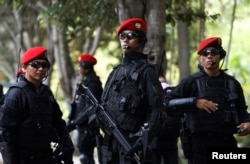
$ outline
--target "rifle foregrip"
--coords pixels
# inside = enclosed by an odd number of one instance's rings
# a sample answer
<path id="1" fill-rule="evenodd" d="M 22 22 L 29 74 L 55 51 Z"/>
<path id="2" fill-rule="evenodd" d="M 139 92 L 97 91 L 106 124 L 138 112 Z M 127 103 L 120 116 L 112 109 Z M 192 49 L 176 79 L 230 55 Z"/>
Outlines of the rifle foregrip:
<path id="1" fill-rule="evenodd" d="M 182 113 L 194 111 L 195 107 L 196 97 L 191 97 L 189 98 L 181 98 L 173 99 L 168 102 L 168 104 L 164 104 L 165 108 L 166 108 L 166 112 L 172 114 L 178 113 Z"/>

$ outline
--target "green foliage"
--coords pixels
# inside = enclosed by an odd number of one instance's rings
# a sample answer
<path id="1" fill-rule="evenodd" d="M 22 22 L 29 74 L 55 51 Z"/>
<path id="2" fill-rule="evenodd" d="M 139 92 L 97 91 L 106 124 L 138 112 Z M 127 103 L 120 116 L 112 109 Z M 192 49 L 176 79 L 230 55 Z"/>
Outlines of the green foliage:
<path id="1" fill-rule="evenodd" d="M 69 35 L 76 35 L 74 30 L 79 29 L 81 29 L 88 28 L 89 32 L 86 34 L 92 34 L 95 29 L 95 27 L 102 25 L 110 25 L 114 24 L 111 18 L 117 18 L 117 14 L 114 11 L 115 6 L 114 0 L 110 1 L 98 0 L 90 0 L 86 1 L 78 0 L 74 0 L 72 1 L 66 1 L 60 2 L 60 1 L 54 4 L 52 4 L 50 8 L 44 13 L 43 14 L 44 18 L 49 19 L 53 19 L 60 23 L 60 24 L 65 26 L 65 25 L 69 27 L 68 30 Z"/>
<path id="2" fill-rule="evenodd" d="M 206 19 L 216 20 L 220 15 L 219 13 L 215 13 L 211 14 L 205 11 L 200 9 L 200 6 L 198 6 L 199 3 L 191 1 L 191 0 L 179 0 L 175 1 L 168 1 L 166 4 L 166 22 L 172 24 L 170 25 L 175 26 L 177 21 L 182 21 L 187 22 L 190 26 L 190 24 L 195 23 L 200 20 L 208 20 Z"/>
<path id="3" fill-rule="evenodd" d="M 48 10 L 44 12 L 40 15 L 40 19 L 43 19 L 50 22 L 55 23 L 60 27 L 66 28 L 65 34 L 66 32 L 66 42 L 68 42 L 71 52 L 75 54 L 77 52 L 81 53 L 83 45 L 88 42 L 91 43 L 94 39 L 95 35 L 95 31 L 97 27 L 102 27 L 102 33 L 101 40 L 99 43 L 99 47 L 107 47 L 109 41 L 112 41 L 114 38 L 113 33 L 111 33 L 112 29 L 114 32 L 117 25 L 118 17 L 114 9 L 115 9 L 116 1 L 114 0 L 89 0 L 85 1 L 79 0 L 75 0 L 71 1 L 59 1 L 51 5 Z M 90 49 L 91 44 L 89 44 L 87 49 Z M 75 58 L 75 55 L 72 56 Z"/>

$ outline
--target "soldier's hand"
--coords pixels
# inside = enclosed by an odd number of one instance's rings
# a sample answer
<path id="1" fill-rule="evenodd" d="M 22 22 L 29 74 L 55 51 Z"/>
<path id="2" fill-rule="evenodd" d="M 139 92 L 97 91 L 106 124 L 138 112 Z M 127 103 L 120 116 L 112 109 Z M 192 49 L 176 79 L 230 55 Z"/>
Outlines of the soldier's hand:
<path id="1" fill-rule="evenodd" d="M 250 134 L 250 122 L 244 122 L 246 123 L 241 123 L 241 124 L 237 126 L 238 131 L 238 135 L 240 136 L 244 136 L 248 134 Z"/>
<path id="2" fill-rule="evenodd" d="M 211 113 L 217 110 L 218 110 L 218 104 L 208 100 L 204 99 L 197 99 L 196 102 L 196 107 L 199 109 L 204 110 L 209 113 Z"/>

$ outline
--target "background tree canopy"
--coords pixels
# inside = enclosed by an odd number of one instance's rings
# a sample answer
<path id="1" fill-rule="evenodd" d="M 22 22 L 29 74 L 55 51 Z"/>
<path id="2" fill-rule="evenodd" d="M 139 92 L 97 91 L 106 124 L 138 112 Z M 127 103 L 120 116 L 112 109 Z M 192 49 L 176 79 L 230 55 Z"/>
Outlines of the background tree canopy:
<path id="1" fill-rule="evenodd" d="M 121 21 L 131 17 L 139 17 L 144 18 L 147 22 L 147 32 L 148 42 L 145 47 L 144 53 L 148 54 L 150 60 L 156 67 L 158 71 L 162 53 L 164 55 L 162 67 L 169 83 L 176 86 L 180 79 L 197 70 L 197 58 L 196 49 L 200 40 L 207 37 L 216 36 L 222 37 L 223 42 L 223 46 L 228 52 L 222 67 L 229 68 L 228 72 L 236 77 L 242 84 L 245 94 L 248 103 L 250 100 L 249 70 L 248 65 L 250 61 L 248 39 L 250 36 L 249 28 L 250 24 L 249 11 L 249 0 L 221 0 L 219 1 L 207 0 L 194 1 L 190 0 L 159 0 L 157 1 L 147 0 L 74 0 L 70 1 L 64 0 L 0 0 L 0 36 L 1 40 L 0 49 L 0 79 L 3 84 L 15 82 L 17 69 L 20 67 L 19 62 L 21 54 L 28 48 L 38 45 L 45 46 L 48 50 L 50 60 L 53 66 L 50 72 L 51 76 L 44 82 L 52 87 L 58 100 L 66 104 L 72 100 L 73 90 L 77 74 L 77 55 L 87 52 L 95 55 L 98 61 L 96 68 L 95 68 L 104 85 L 109 72 L 113 66 L 119 63 L 121 59 L 121 52 L 116 34 L 116 29 Z M 62 108 L 68 110 L 65 104 Z"/>

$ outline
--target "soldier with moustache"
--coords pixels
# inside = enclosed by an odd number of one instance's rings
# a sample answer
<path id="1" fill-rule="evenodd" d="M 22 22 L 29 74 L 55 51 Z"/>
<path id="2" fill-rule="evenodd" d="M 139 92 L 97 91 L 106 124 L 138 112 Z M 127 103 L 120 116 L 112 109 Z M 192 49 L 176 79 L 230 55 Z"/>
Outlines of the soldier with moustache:
<path id="1" fill-rule="evenodd" d="M 222 48 L 222 41 L 220 37 L 211 37 L 201 41 L 197 49 L 200 71 L 184 78 L 180 83 L 171 93 L 165 102 L 165 106 L 168 112 L 174 114 L 183 114 L 183 126 L 181 132 L 181 137 L 182 147 L 185 155 L 188 160 L 189 164 L 206 164 L 208 160 L 207 152 L 210 148 L 214 150 L 221 148 L 232 150 L 237 148 L 237 142 L 234 136 L 237 132 L 240 137 L 250 133 L 250 115 L 247 111 L 247 107 L 241 85 L 234 77 L 226 73 L 226 70 L 222 70 L 220 66 L 220 61 L 223 61 L 226 55 L 226 51 Z"/>

